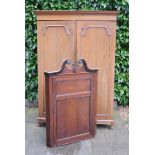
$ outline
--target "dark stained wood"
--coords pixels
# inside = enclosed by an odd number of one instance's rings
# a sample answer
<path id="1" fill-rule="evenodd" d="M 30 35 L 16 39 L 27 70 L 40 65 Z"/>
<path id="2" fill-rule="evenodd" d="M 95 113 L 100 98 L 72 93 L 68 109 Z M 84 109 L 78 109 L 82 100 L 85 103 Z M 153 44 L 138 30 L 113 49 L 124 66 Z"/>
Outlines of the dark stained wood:
<path id="1" fill-rule="evenodd" d="M 79 72 L 83 70 L 85 73 L 85 71 L 88 72 L 97 73 L 95 72 L 99 69 L 92 69 L 88 68 L 86 61 L 83 59 L 79 59 L 75 64 L 70 60 L 65 60 L 62 64 L 62 66 L 60 70 L 53 72 L 48 72 L 44 71 L 45 76 L 48 76 L 57 75 L 65 72 L 66 74 L 66 72 L 69 73 L 75 72 L 75 68 L 77 73 L 78 72 Z M 83 65 L 82 66 L 82 67 L 79 66 Z"/>
<path id="2" fill-rule="evenodd" d="M 49 72 L 45 72 L 45 77 L 46 99 L 46 140 L 47 146 L 52 147 L 71 143 L 91 138 L 95 136 L 96 122 L 96 104 L 97 100 L 96 96 L 97 86 L 97 69 L 89 69 L 86 64 L 85 60 L 81 59 L 74 64 L 70 60 L 65 60 L 60 71 L 54 72 L 55 73 Z"/>

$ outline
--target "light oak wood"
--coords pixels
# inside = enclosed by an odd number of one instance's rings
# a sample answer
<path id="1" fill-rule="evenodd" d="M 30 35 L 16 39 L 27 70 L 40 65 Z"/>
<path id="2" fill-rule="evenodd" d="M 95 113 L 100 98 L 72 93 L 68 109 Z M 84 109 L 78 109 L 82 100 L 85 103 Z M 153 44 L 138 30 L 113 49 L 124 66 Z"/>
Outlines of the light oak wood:
<path id="1" fill-rule="evenodd" d="M 117 11 L 34 11 L 37 15 L 37 20 L 43 21 L 54 20 L 76 20 L 74 21 L 81 20 L 101 20 L 116 21 L 116 17 Z"/>
<path id="2" fill-rule="evenodd" d="M 113 124 L 112 114 L 113 108 L 114 79 L 115 50 L 116 26 L 116 19 L 117 11 L 34 11 L 37 15 L 37 27 L 38 61 L 38 78 L 39 110 L 39 121 L 45 118 L 46 109 L 45 104 L 45 81 L 43 73 L 45 71 L 55 71 L 59 69 L 62 63 L 66 59 L 70 59 L 74 61 L 80 58 L 84 58 L 87 62 L 90 68 L 99 68 L 98 77 L 98 83 L 97 106 L 97 124 Z"/>
<path id="3" fill-rule="evenodd" d="M 75 37 L 70 30 L 75 31 L 75 25 L 73 21 L 58 21 L 60 22 L 54 21 L 46 21 L 41 22 L 38 22 L 37 28 L 38 30 L 38 78 L 38 86 L 39 106 L 39 117 L 45 117 L 46 108 L 45 105 L 45 80 L 43 72 L 46 71 L 55 71 L 59 69 L 61 65 L 63 60 L 68 59 L 75 59 L 73 51 L 75 50 L 75 42 L 74 44 Z M 67 32 L 69 31 L 69 36 Z M 67 29 L 68 31 L 66 31 L 66 27 Z"/>
<path id="4" fill-rule="evenodd" d="M 89 67 L 91 68 L 96 67 L 94 68 L 99 68 L 98 77 L 98 87 L 97 102 L 98 106 L 97 107 L 97 120 L 111 120 L 112 118 L 112 114 L 113 94 L 113 86 L 114 80 L 112 76 L 113 76 L 114 68 L 114 53 L 114 49 L 112 52 L 112 46 L 114 46 L 115 42 L 116 41 L 112 38 L 115 38 L 115 33 L 111 33 L 115 31 L 115 22 L 101 21 L 78 21 L 77 24 L 77 48 L 78 54 L 77 52 L 78 57 L 76 58 L 84 58 L 87 62 Z M 99 125 L 102 121 L 96 121 Z"/>

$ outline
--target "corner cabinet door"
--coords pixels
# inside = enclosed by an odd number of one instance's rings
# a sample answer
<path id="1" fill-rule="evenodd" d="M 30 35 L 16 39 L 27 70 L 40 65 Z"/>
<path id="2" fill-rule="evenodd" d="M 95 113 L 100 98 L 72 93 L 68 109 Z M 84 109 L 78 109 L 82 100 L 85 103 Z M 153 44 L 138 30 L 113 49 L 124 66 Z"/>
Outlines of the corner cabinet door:
<path id="1" fill-rule="evenodd" d="M 75 25 L 74 21 L 38 21 L 37 25 L 38 33 L 38 79 L 39 107 L 39 115 L 40 117 L 44 117 L 46 112 L 45 111 L 45 82 L 44 71 L 48 71 L 50 72 L 59 70 L 61 66 L 63 61 L 66 59 L 74 59 L 75 43 L 75 29 Z"/>
<path id="2" fill-rule="evenodd" d="M 102 124 L 106 123 L 107 120 L 111 121 L 112 117 L 112 112 L 114 84 L 114 64 L 115 42 L 115 37 L 116 23 L 112 21 L 78 21 L 77 24 L 77 58 L 83 58 L 85 59 L 87 63 L 89 68 L 97 68 L 99 69 L 98 74 L 98 80 L 97 101 L 97 122 L 98 124 Z"/>

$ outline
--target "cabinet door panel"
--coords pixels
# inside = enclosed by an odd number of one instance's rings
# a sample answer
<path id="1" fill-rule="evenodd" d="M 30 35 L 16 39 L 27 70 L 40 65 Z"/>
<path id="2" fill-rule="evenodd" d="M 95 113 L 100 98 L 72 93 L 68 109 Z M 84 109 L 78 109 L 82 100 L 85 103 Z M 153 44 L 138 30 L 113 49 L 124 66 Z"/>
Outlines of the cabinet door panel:
<path id="1" fill-rule="evenodd" d="M 43 113 L 45 116 L 45 87 L 44 89 L 45 85 L 44 71 L 50 71 L 48 72 L 59 70 L 62 63 L 65 59 L 74 59 L 74 55 L 73 54 L 75 50 L 75 23 L 72 21 L 40 21 L 38 24 L 38 32 L 40 37 L 38 37 L 39 39 L 38 44 L 39 42 L 38 48 L 39 46 L 38 55 L 38 71 L 39 77 L 38 81 L 39 85 L 38 88 L 39 96 L 39 100 L 40 110 L 39 113 L 40 117 Z"/>
<path id="2" fill-rule="evenodd" d="M 114 62 L 113 64 L 114 58 L 114 49 L 115 48 L 111 47 L 114 43 L 115 33 L 114 34 L 115 27 L 115 23 L 106 21 L 78 21 L 77 24 L 77 58 L 83 57 L 87 62 L 89 68 L 99 68 L 98 75 L 98 82 L 97 103 L 97 118 L 98 120 L 103 119 L 111 119 L 111 107 L 113 103 L 113 82 Z"/>
<path id="3" fill-rule="evenodd" d="M 89 121 L 90 123 L 89 116 L 90 118 L 89 109 L 90 108 L 89 106 L 90 100 L 89 102 L 89 97 L 85 97 L 81 98 L 77 98 L 61 100 L 58 100 L 56 104 L 57 106 L 57 114 L 56 118 L 57 122 L 57 137 L 58 141 L 60 139 L 68 138 L 82 134 L 88 133 L 89 135 Z"/>
<path id="4" fill-rule="evenodd" d="M 44 66 L 44 70 L 49 71 L 56 70 L 60 69 L 60 65 L 61 66 L 63 61 L 67 59 L 71 59 L 75 56 L 73 56 L 74 46 L 74 40 L 75 34 L 73 33 L 74 29 L 74 23 L 70 21 L 52 21 L 48 22 L 44 22 L 43 26 L 44 28 L 43 42 Z M 45 23 L 45 27 L 44 25 Z"/>

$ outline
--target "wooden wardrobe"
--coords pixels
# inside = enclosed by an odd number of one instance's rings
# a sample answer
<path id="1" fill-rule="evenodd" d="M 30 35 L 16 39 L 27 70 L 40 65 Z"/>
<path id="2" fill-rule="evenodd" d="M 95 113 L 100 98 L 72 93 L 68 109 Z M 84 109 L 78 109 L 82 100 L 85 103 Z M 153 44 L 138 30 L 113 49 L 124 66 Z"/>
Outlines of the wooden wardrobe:
<path id="1" fill-rule="evenodd" d="M 49 72 L 55 71 L 59 70 L 64 60 L 69 59 L 76 61 L 81 58 L 85 59 L 89 68 L 99 68 L 98 74 L 97 109 L 97 124 L 107 124 L 112 125 L 113 123 L 112 115 L 114 98 L 114 78 L 115 56 L 116 27 L 117 11 L 34 11 L 37 16 L 37 39 L 38 61 L 38 92 L 39 112 L 38 123 L 46 122 L 46 109 L 45 105 L 46 101 L 45 96 L 45 82 L 44 71 Z"/>

